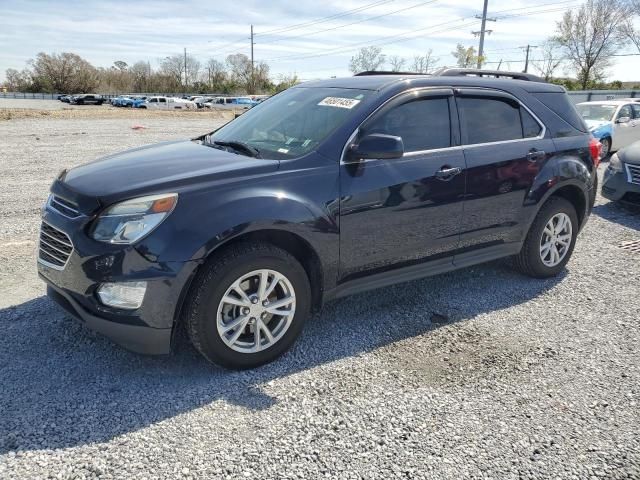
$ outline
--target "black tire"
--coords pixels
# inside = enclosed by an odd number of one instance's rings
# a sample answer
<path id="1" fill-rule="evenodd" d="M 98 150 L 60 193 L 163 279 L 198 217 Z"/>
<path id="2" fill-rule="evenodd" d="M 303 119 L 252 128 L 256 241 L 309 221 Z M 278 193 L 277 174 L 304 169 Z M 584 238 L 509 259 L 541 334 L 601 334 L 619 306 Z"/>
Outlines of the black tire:
<path id="1" fill-rule="evenodd" d="M 590 211 L 592 209 L 595 203 L 596 198 L 599 185 L 599 181 L 597 169 L 594 168 L 593 175 L 593 182 L 592 189 L 590 193 L 590 197 L 589 202 L 590 202 L 589 207 Z"/>
<path id="2" fill-rule="evenodd" d="M 202 268 L 194 280 L 187 298 L 184 313 L 184 319 L 187 332 L 193 345 L 208 361 L 230 369 L 243 369 L 254 368 L 273 361 L 289 349 L 298 337 L 311 311 L 311 291 L 308 277 L 305 270 L 291 254 L 270 244 L 250 243 L 241 243 L 230 247 L 208 261 Z M 292 285 L 295 291 L 296 306 L 294 315 L 290 325 L 282 337 L 271 346 L 255 353 L 245 353 L 231 349 L 221 338 L 217 328 L 217 315 L 218 307 L 227 289 L 239 278 L 248 273 L 260 269 L 272 269 L 284 275 Z"/>
<path id="3" fill-rule="evenodd" d="M 603 154 L 602 154 L 600 159 L 603 160 L 607 158 L 611 153 L 612 140 L 608 137 L 606 137 L 600 140 L 601 145 L 602 143 L 602 150 Z"/>
<path id="4" fill-rule="evenodd" d="M 552 196 L 547 200 L 538 213 L 533 222 L 530 228 L 520 253 L 514 257 L 514 263 L 517 269 L 529 276 L 536 278 L 547 278 L 557 276 L 565 267 L 571 256 L 574 249 L 579 227 L 578 222 L 578 218 L 574 206 L 567 200 L 561 197 Z M 570 218 L 572 229 L 572 238 L 567 252 L 563 259 L 556 265 L 552 267 L 545 265 L 542 260 L 540 252 L 540 248 L 543 231 L 551 218 L 559 213 L 564 213 Z"/>

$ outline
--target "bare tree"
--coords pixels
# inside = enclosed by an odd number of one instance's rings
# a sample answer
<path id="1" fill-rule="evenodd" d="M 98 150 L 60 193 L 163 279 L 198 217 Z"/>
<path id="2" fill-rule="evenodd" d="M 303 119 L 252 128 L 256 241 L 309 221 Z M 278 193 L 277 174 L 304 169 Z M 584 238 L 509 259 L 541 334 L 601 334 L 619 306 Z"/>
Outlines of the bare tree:
<path id="1" fill-rule="evenodd" d="M 152 85 L 152 72 L 150 64 L 148 62 L 138 61 L 130 68 L 131 80 L 132 81 L 131 90 L 137 92 L 148 92 L 153 90 Z"/>
<path id="2" fill-rule="evenodd" d="M 31 74 L 35 82 L 41 84 L 44 91 L 66 93 L 82 93 L 91 91 L 97 87 L 98 83 L 98 79 L 97 70 L 88 62 L 76 54 L 67 52 L 49 55 L 41 51 L 31 63 Z"/>
<path id="3" fill-rule="evenodd" d="M 582 89 L 587 89 L 589 85 L 604 78 L 607 70 L 611 65 L 611 57 L 617 50 L 624 35 L 622 27 L 624 21 L 629 12 L 627 3 L 623 0 L 588 0 L 577 9 L 570 9 L 565 12 L 561 21 L 557 23 L 555 40 L 562 48 L 568 60 L 576 71 L 578 79 Z"/>
<path id="4" fill-rule="evenodd" d="M 565 60 L 565 59 L 558 44 L 552 40 L 548 40 L 541 44 L 539 52 L 541 59 L 532 62 L 534 69 L 548 82 L 553 76 L 555 72 Z"/>
<path id="5" fill-rule="evenodd" d="M 389 64 L 392 72 L 398 72 L 402 71 L 405 65 L 406 61 L 407 60 L 397 55 L 392 55 L 394 56 L 389 57 Z"/>
<path id="6" fill-rule="evenodd" d="M 361 48 L 357 54 L 350 59 L 349 68 L 351 72 L 356 73 L 364 71 L 374 71 L 380 69 L 384 64 L 386 60 L 386 56 L 380 52 L 382 52 L 380 47 L 373 46 Z"/>
<path id="7" fill-rule="evenodd" d="M 245 86 L 249 85 L 251 81 L 252 71 L 251 61 L 246 55 L 237 53 L 239 54 L 234 54 L 226 56 L 226 62 L 231 78 L 231 80 L 240 85 Z"/>
<path id="8" fill-rule="evenodd" d="M 417 73 L 431 73 L 436 67 L 440 60 L 440 58 L 433 55 L 433 50 L 429 49 L 424 56 L 414 56 L 413 62 L 413 66 L 412 70 Z"/>
<path id="9" fill-rule="evenodd" d="M 486 56 L 479 57 L 477 51 L 473 46 L 465 47 L 461 44 L 456 44 L 456 50 L 452 54 L 456 60 L 457 66 L 461 68 L 474 68 L 478 64 L 479 59 L 481 64 L 486 62 Z"/>
<path id="10" fill-rule="evenodd" d="M 634 25 L 633 18 L 628 18 L 622 25 L 621 29 L 623 34 L 636 48 L 640 53 L 640 31 L 636 29 Z M 638 4 L 638 15 L 640 15 L 640 1 Z"/>
<path id="11" fill-rule="evenodd" d="M 283 74 L 278 77 L 279 81 L 275 87 L 275 92 L 280 92 L 298 84 L 300 81 L 295 73 L 290 75 Z"/>
<path id="12" fill-rule="evenodd" d="M 172 88 L 176 88 L 180 87 L 184 89 L 189 84 L 193 84 L 197 81 L 200 69 L 200 64 L 193 56 L 189 55 L 186 56 L 186 64 L 185 66 L 185 55 L 178 54 L 165 58 L 161 63 L 160 68 L 160 72 L 172 80 Z"/>
<path id="13" fill-rule="evenodd" d="M 21 71 L 14 69 L 10 68 L 5 71 L 6 80 L 5 84 L 9 91 L 18 92 L 24 92 L 30 90 L 32 85 L 32 81 L 30 73 L 26 68 Z"/>
<path id="14" fill-rule="evenodd" d="M 212 58 L 208 60 L 206 68 L 207 70 L 207 82 L 209 86 L 215 90 L 221 90 L 223 84 L 227 78 L 227 74 L 223 63 L 215 59 Z"/>

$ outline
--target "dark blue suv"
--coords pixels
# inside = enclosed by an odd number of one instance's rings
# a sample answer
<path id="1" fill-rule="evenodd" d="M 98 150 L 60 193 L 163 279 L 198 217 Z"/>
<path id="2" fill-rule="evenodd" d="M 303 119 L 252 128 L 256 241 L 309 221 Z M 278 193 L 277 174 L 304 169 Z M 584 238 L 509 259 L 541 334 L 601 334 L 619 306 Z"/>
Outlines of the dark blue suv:
<path id="1" fill-rule="evenodd" d="M 433 76 L 372 74 L 303 84 L 276 95 L 216 131 L 194 139 L 137 148 L 62 172 L 52 185 L 40 232 L 38 268 L 52 298 L 87 325 L 133 351 L 156 354 L 169 353 L 178 328 L 185 327 L 194 346 L 210 361 L 232 368 L 250 368 L 275 359 L 292 345 L 310 314 L 330 299 L 506 257 L 525 273 L 540 278 L 557 275 L 568 261 L 594 202 L 598 145 L 562 90 L 531 75 L 490 71 L 445 70 Z"/>

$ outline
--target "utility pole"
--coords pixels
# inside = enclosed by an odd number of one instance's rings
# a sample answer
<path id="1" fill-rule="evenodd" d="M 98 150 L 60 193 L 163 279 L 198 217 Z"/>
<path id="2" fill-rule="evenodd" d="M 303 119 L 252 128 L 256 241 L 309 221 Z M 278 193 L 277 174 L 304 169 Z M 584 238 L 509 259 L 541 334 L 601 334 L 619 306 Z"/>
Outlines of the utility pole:
<path id="1" fill-rule="evenodd" d="M 479 35 L 479 40 L 478 57 L 477 68 L 481 70 L 484 51 L 484 45 L 485 33 L 491 34 L 493 30 L 486 30 L 486 22 L 491 21 L 495 22 L 497 20 L 494 18 L 487 18 L 488 0 L 484 0 L 483 12 L 482 16 L 475 15 L 477 16 L 475 18 L 481 19 L 481 27 L 480 31 L 471 32 L 475 35 Z"/>
<path id="2" fill-rule="evenodd" d="M 251 84 L 250 89 L 253 90 L 254 86 L 254 34 L 253 25 L 251 25 L 250 36 L 251 65 Z M 254 93 L 252 92 L 247 92 L 250 93 Z"/>
<path id="3" fill-rule="evenodd" d="M 529 57 L 530 53 L 530 49 L 535 48 L 537 48 L 537 46 L 527 44 L 526 47 L 520 47 L 520 48 L 526 49 L 526 53 L 525 66 L 523 72 L 524 73 L 528 73 Z"/>
<path id="4" fill-rule="evenodd" d="M 187 55 L 186 46 L 184 49 L 184 63 L 185 81 L 185 91 L 187 87 Z M 185 92 L 186 94 L 186 91 Z"/>

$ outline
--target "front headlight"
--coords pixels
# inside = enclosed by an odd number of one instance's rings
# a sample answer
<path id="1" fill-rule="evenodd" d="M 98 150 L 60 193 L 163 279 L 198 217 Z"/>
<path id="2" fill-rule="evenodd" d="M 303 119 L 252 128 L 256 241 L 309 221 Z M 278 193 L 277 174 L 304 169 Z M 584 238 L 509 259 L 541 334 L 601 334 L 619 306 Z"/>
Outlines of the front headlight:
<path id="1" fill-rule="evenodd" d="M 610 158 L 608 167 L 612 173 L 619 173 L 623 171 L 623 165 L 618 156 L 616 152 Z"/>
<path id="2" fill-rule="evenodd" d="M 118 244 L 131 244 L 143 238 L 153 231 L 174 209 L 178 198 L 176 193 L 142 197 L 129 200 L 114 205 L 98 216 L 91 232 L 92 238 L 99 241 Z"/>

